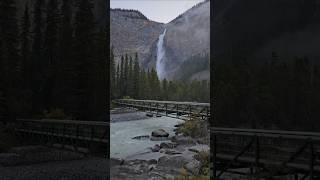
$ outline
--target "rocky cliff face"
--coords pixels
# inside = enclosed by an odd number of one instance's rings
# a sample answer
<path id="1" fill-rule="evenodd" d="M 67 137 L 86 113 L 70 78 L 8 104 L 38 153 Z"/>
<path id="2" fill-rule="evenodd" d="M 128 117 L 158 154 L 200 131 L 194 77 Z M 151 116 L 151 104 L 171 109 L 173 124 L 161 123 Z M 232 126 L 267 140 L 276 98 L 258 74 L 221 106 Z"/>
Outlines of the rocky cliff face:
<path id="1" fill-rule="evenodd" d="M 199 4 L 190 9 L 169 23 L 165 25 L 167 30 L 165 38 L 165 42 L 167 71 L 167 76 L 171 79 L 179 76 L 179 72 L 183 70 L 186 67 L 181 67 L 183 64 L 183 62 L 189 59 L 193 56 L 201 54 L 210 54 L 210 1 L 206 1 Z M 198 74 L 202 76 L 195 75 L 194 78 L 209 79 L 209 70 L 203 69 L 190 75 Z M 197 63 L 195 60 L 194 64 L 196 67 Z"/>
<path id="2" fill-rule="evenodd" d="M 121 55 L 127 54 L 133 56 L 137 51 L 140 61 L 140 65 L 144 68 L 154 67 L 154 60 L 156 55 L 154 51 L 159 36 L 163 30 L 163 24 L 152 21 L 147 19 L 143 14 L 138 11 L 133 10 L 129 10 L 111 9 L 110 14 L 110 45 L 114 47 L 114 52 L 118 61 Z"/>
<path id="3" fill-rule="evenodd" d="M 140 58 L 140 65 L 144 68 L 156 68 L 157 46 L 159 35 L 163 33 L 165 28 L 167 31 L 164 40 L 165 58 L 164 56 L 166 76 L 167 79 L 175 79 L 179 77 L 179 72 L 183 71 L 183 62 L 195 55 L 209 53 L 210 49 L 210 1 L 205 1 L 188 10 L 166 25 L 149 20 L 138 11 L 121 10 L 117 9 L 111 9 L 110 18 L 111 29 L 110 33 L 111 41 L 110 43 L 114 46 L 116 55 L 121 55 L 126 53 L 132 55 L 137 51 Z M 209 69 L 202 69 L 189 75 L 189 78 L 200 79 L 209 79 Z"/>
<path id="4" fill-rule="evenodd" d="M 280 57 L 291 58 L 295 56 L 307 56 L 315 59 L 319 59 L 320 52 L 314 49 L 320 45 L 320 0 L 310 0 L 306 1 L 302 0 L 262 0 L 258 1 L 254 0 L 246 0 L 245 3 L 241 0 L 217 0 L 214 5 L 213 30 L 213 34 L 214 40 L 212 45 L 214 50 L 212 54 L 213 58 L 217 60 L 226 61 L 235 57 L 238 58 L 245 57 L 249 59 L 260 60 L 265 60 L 271 57 L 272 52 L 276 52 Z"/>

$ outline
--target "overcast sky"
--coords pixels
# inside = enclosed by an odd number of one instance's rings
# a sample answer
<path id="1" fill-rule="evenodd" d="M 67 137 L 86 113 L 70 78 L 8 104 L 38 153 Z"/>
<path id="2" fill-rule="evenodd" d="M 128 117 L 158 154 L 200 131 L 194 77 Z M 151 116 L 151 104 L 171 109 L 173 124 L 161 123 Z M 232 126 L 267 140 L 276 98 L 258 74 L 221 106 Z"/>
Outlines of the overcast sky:
<path id="1" fill-rule="evenodd" d="M 180 14 L 181 14 L 193 6 L 205 0 L 111 0 L 110 3 L 110 7 L 112 8 L 133 9 L 138 10 L 142 13 L 149 19 L 157 22 L 168 23 Z"/>

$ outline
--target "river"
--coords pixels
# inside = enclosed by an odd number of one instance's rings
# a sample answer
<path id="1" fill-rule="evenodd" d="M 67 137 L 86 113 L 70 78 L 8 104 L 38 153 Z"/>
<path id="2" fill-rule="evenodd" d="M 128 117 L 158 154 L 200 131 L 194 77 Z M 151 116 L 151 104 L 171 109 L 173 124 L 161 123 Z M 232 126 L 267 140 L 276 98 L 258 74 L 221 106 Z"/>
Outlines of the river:
<path id="1" fill-rule="evenodd" d="M 132 159 L 154 159 L 162 155 L 159 153 L 151 153 L 150 147 L 152 147 L 156 144 L 159 144 L 166 141 L 152 141 L 148 139 L 143 140 L 131 139 L 136 136 L 146 135 L 150 135 L 153 130 L 159 129 L 163 129 L 169 133 L 169 137 L 174 136 L 174 125 L 184 122 L 182 120 L 166 117 L 154 117 L 150 118 L 141 120 L 129 121 L 116 122 L 110 123 L 110 154 L 111 158 Z"/>

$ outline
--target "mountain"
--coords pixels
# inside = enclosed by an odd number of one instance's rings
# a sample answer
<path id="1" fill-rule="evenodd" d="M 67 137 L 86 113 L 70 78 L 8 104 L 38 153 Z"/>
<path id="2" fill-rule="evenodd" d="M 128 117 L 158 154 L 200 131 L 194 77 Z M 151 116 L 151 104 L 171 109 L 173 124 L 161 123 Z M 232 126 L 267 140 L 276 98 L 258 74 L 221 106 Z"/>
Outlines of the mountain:
<path id="1" fill-rule="evenodd" d="M 316 49 L 320 44 L 320 0 L 258 0 L 246 0 L 245 2 L 241 0 L 216 0 L 214 8 L 213 27 L 213 32 L 214 40 L 212 45 L 214 50 L 212 54 L 213 58 L 218 61 L 227 61 L 236 58 L 246 58 L 261 62 L 270 58 L 273 52 L 283 59 L 291 59 L 297 56 L 306 56 L 312 60 L 317 60 L 320 56 L 320 52 Z"/>
<path id="2" fill-rule="evenodd" d="M 166 30 L 166 35 L 164 40 L 164 44 L 166 52 L 166 58 L 167 76 L 169 79 L 176 78 L 180 78 L 181 72 L 182 72 L 189 68 L 190 65 L 197 66 L 197 58 L 193 58 L 195 61 L 189 60 L 195 56 L 200 56 L 202 57 L 210 53 L 210 1 L 207 1 L 200 3 L 195 6 L 179 16 L 169 23 L 165 25 Z M 206 69 L 201 68 L 196 71 L 190 72 L 189 78 L 204 79 L 209 79 L 210 74 L 209 65 Z M 185 61 L 189 61 L 188 66 L 184 66 Z M 209 58 L 206 59 L 209 61 Z"/>
<path id="3" fill-rule="evenodd" d="M 186 79 L 209 79 L 209 66 L 204 67 L 188 68 L 190 63 L 197 67 L 197 57 L 203 58 L 205 56 L 210 53 L 210 1 L 207 0 L 193 7 L 166 24 L 158 23 L 148 19 L 141 13 L 139 11 L 133 10 L 111 9 L 110 16 L 110 29 L 111 44 L 115 49 L 115 55 L 122 55 L 127 54 L 132 55 L 137 51 L 140 58 L 140 63 L 141 67 L 146 69 L 151 68 L 156 68 L 157 54 L 157 44 L 160 36 L 166 28 L 166 33 L 163 40 L 164 58 L 163 60 L 165 65 L 164 69 L 165 77 L 168 79 L 180 79 L 182 76 Z M 209 59 L 208 57 L 205 63 L 208 63 Z"/>
<path id="4" fill-rule="evenodd" d="M 158 38 L 164 28 L 162 23 L 155 22 L 148 19 L 140 12 L 135 10 L 111 9 L 110 12 L 110 45 L 114 47 L 114 53 L 116 57 L 116 60 L 119 60 L 121 55 L 127 54 L 133 57 L 136 52 L 138 53 L 140 64 L 143 68 L 149 68 L 153 67 L 151 59 L 152 59 L 152 56 L 156 56 L 154 49 L 155 49 Z"/>

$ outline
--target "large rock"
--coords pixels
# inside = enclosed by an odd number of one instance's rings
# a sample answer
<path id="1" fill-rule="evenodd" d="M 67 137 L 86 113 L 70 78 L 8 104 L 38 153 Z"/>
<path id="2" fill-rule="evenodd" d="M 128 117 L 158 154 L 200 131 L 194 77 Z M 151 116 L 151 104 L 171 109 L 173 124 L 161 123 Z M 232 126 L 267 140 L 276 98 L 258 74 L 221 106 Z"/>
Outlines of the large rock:
<path id="1" fill-rule="evenodd" d="M 141 140 L 149 139 L 151 137 L 148 135 L 140 135 L 142 136 L 137 136 L 132 138 L 132 139 L 136 139 Z"/>
<path id="2" fill-rule="evenodd" d="M 168 150 L 168 148 L 165 152 L 165 154 L 172 155 L 182 154 L 183 153 L 172 150 Z"/>
<path id="3" fill-rule="evenodd" d="M 198 175 L 200 170 L 201 165 L 199 161 L 195 160 L 192 160 L 192 161 L 184 165 L 184 167 L 186 170 L 194 175 Z"/>
<path id="4" fill-rule="evenodd" d="M 195 140 L 192 138 L 188 136 L 178 135 L 174 136 L 171 138 L 172 141 L 180 145 L 194 145 L 196 144 L 196 140 Z"/>
<path id="5" fill-rule="evenodd" d="M 157 143 L 155 146 L 151 148 L 152 152 L 158 152 L 161 148 Z"/>
<path id="6" fill-rule="evenodd" d="M 150 140 L 153 141 L 165 141 L 169 139 L 168 137 L 155 137 L 151 136 Z"/>
<path id="7" fill-rule="evenodd" d="M 178 145 L 176 143 L 164 142 L 163 141 L 160 145 L 160 148 L 170 148 L 171 149 L 176 147 Z"/>
<path id="8" fill-rule="evenodd" d="M 154 137 L 168 137 L 169 136 L 169 132 L 168 134 L 165 130 L 161 129 L 156 130 L 152 131 L 151 135 Z"/>
<path id="9" fill-rule="evenodd" d="M 162 156 L 164 157 L 160 157 L 158 161 L 158 166 L 171 167 L 177 168 L 181 168 L 186 164 L 188 163 L 188 159 L 184 158 L 186 157 L 180 156 Z"/>

